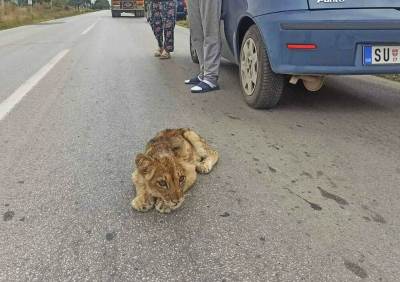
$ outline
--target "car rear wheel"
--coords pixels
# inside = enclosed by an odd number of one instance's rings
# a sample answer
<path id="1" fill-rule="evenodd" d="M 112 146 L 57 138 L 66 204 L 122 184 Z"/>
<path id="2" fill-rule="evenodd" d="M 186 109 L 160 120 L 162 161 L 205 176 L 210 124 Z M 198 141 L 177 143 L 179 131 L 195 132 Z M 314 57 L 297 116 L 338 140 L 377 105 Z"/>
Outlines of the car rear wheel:
<path id="1" fill-rule="evenodd" d="M 285 79 L 284 75 L 277 74 L 272 71 L 266 48 L 261 35 L 256 25 L 252 25 L 246 33 L 242 43 L 240 54 L 240 81 L 243 95 L 248 105 L 257 109 L 267 109 L 272 108 L 277 105 L 282 95 L 285 84 Z"/>

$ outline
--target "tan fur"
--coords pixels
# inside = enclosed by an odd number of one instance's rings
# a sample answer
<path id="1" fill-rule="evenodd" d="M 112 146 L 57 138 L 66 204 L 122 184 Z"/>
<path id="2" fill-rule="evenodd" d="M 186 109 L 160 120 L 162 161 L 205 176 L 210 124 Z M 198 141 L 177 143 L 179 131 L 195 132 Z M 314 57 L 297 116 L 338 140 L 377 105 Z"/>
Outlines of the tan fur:
<path id="1" fill-rule="evenodd" d="M 137 155 L 135 160 L 136 168 L 132 175 L 132 180 L 136 188 L 136 196 L 132 201 L 131 205 L 136 210 L 144 212 L 153 208 L 162 213 L 168 213 L 180 207 L 184 200 L 184 194 L 192 187 L 195 182 L 197 177 L 197 173 L 209 173 L 217 162 L 219 157 L 217 152 L 209 147 L 205 140 L 192 130 L 188 129 L 168 129 L 158 133 L 153 139 L 148 142 L 145 153 Z"/>

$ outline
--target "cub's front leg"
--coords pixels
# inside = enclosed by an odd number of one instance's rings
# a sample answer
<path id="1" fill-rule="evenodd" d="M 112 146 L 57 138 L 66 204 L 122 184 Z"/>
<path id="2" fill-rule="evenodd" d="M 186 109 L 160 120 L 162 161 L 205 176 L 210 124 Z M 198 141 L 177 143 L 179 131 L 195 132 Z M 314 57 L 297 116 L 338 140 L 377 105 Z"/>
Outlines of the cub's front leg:
<path id="1" fill-rule="evenodd" d="M 138 211 L 142 212 L 146 212 L 150 210 L 154 207 L 155 203 L 155 199 L 148 193 L 146 192 L 146 188 L 143 182 L 141 180 L 140 182 L 141 176 L 137 173 L 139 172 L 135 171 L 132 176 L 132 180 L 134 185 L 135 185 L 136 191 L 136 197 L 132 200 L 131 204 L 132 208 Z"/>
<path id="2" fill-rule="evenodd" d="M 142 212 L 146 212 L 150 210 L 154 207 L 155 203 L 155 201 L 153 197 L 146 195 L 139 195 L 134 198 L 131 203 L 132 207 L 133 208 L 138 211 Z"/>
<path id="3" fill-rule="evenodd" d="M 180 163 L 182 164 L 185 171 L 185 175 L 186 177 L 185 182 L 183 188 L 183 192 L 185 193 L 193 186 L 196 181 L 197 178 L 196 165 L 191 163 L 185 162 Z"/>
<path id="4" fill-rule="evenodd" d="M 158 198 L 156 199 L 155 208 L 158 212 L 166 214 L 167 213 L 171 213 L 172 209 L 170 206 L 166 205 L 164 201 L 162 199 Z"/>

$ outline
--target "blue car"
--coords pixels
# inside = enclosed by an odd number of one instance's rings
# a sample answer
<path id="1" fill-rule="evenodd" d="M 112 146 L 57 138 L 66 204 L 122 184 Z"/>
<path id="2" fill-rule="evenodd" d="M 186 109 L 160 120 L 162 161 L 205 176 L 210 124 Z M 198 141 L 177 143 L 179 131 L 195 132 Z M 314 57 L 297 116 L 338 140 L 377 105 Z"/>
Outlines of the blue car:
<path id="1" fill-rule="evenodd" d="M 187 16 L 187 5 L 185 0 L 177 0 L 177 12 L 176 16 L 177 20 L 186 20 Z"/>
<path id="2" fill-rule="evenodd" d="M 224 0 L 221 30 L 223 41 L 223 56 L 239 65 L 241 86 L 246 102 L 253 108 L 273 108 L 279 101 L 287 81 L 295 84 L 300 80 L 309 91 L 317 91 L 323 86 L 324 76 L 329 75 L 372 74 L 400 73 L 400 0 Z M 197 61 L 193 48 L 191 52 L 193 60 Z"/>

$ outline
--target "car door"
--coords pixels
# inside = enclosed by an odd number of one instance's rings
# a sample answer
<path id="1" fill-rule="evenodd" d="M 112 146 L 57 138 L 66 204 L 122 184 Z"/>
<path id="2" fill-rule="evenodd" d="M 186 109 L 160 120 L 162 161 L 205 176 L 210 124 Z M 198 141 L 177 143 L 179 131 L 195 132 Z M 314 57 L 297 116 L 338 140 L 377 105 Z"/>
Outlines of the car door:
<path id="1" fill-rule="evenodd" d="M 234 53 L 236 41 L 235 35 L 236 35 L 239 22 L 243 15 L 247 14 L 248 6 L 248 0 L 223 0 L 222 9 L 221 33 L 222 43 L 223 41 L 222 51 L 223 57 L 231 61 L 231 62 L 238 63 Z"/>
<path id="2" fill-rule="evenodd" d="M 234 63 L 237 63 L 233 51 L 233 34 L 232 32 L 235 28 L 235 24 L 231 21 L 235 15 L 232 15 L 231 11 L 232 7 L 234 7 L 236 0 L 223 0 L 222 5 L 222 12 L 220 29 L 222 44 L 222 56 L 226 59 Z M 238 1 L 244 1 L 240 0 Z"/>

